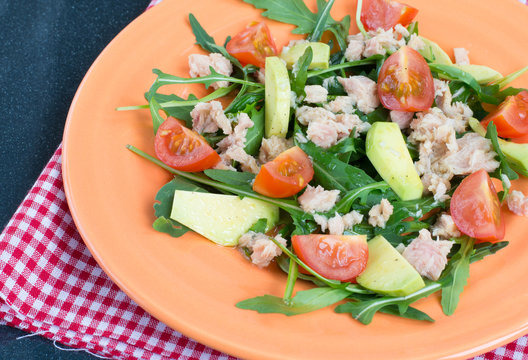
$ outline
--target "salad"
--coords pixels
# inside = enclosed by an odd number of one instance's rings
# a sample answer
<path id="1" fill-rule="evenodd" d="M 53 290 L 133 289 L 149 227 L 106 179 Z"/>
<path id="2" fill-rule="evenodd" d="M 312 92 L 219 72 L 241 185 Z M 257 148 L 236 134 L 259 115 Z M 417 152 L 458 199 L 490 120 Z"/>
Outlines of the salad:
<path id="1" fill-rule="evenodd" d="M 434 320 L 411 304 L 440 290 L 443 313 L 453 315 L 469 276 L 470 264 L 505 247 L 505 225 L 500 212 L 509 211 L 528 217 L 528 198 L 520 191 L 510 190 L 513 180 L 528 173 L 528 90 L 507 85 L 528 70 L 528 66 L 506 77 L 487 66 L 471 64 L 466 49 L 454 49 L 455 63 L 436 43 L 418 34 L 417 9 L 391 0 L 359 0 L 355 18 L 359 33 L 350 35 L 350 15 L 336 21 L 329 14 L 335 0 L 320 1 L 314 14 L 301 0 L 283 1 L 243 0 L 264 11 L 263 17 L 295 25 L 294 33 L 307 35 L 305 39 L 293 40 L 279 51 L 265 22 L 253 22 L 220 45 L 190 13 L 189 19 L 196 41 L 206 53 L 189 56 L 189 79 L 153 70 L 157 77 L 145 96 L 149 105 L 126 107 L 119 110 L 150 108 L 154 129 L 156 158 L 129 144 L 128 149 L 174 174 L 174 179 L 162 187 L 156 197 L 154 230 L 178 237 L 192 230 L 220 245 L 239 248 L 242 256 L 263 269 L 274 262 L 287 274 L 284 296 L 263 295 L 236 303 L 240 309 L 296 315 L 335 305 L 336 313 L 346 313 L 365 324 L 370 323 L 377 312 L 430 322 Z M 212 92 L 199 99 L 192 94 L 186 99 L 159 91 L 164 85 L 201 83 Z M 296 281 L 311 281 L 316 287 L 293 294 Z"/>

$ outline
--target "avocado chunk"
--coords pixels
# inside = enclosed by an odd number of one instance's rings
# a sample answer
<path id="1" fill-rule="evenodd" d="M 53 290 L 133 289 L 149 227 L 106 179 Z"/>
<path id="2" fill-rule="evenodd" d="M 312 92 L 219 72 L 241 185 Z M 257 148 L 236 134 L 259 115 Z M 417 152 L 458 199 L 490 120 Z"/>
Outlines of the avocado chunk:
<path id="1" fill-rule="evenodd" d="M 368 242 L 369 256 L 366 268 L 356 279 L 359 284 L 364 287 L 375 292 L 392 296 L 406 296 L 424 287 L 425 283 L 420 275 L 406 259 L 382 236 L 380 234 Z"/>
<path id="2" fill-rule="evenodd" d="M 248 231 L 252 225 L 262 218 L 267 219 L 267 230 L 271 228 L 277 223 L 279 216 L 279 209 L 275 206 L 262 201 L 246 197 L 242 199 L 234 195 L 215 194 L 209 193 L 176 190 L 172 210 L 170 217 L 217 244 L 225 246 L 237 246 L 239 237 Z"/>
<path id="3" fill-rule="evenodd" d="M 424 49 L 418 51 L 424 58 L 430 62 L 438 64 L 452 65 L 451 59 L 449 56 L 439 45 L 432 41 L 421 36 L 418 37 L 423 41 L 425 45 Z"/>
<path id="4" fill-rule="evenodd" d="M 396 123 L 388 122 L 375 122 L 369 130 L 366 137 L 366 154 L 369 159 L 377 171 L 402 200 L 411 200 L 418 199 L 422 196 L 423 190 L 423 185 L 414 165 L 399 127 Z"/>
<path id="5" fill-rule="evenodd" d="M 329 45 L 324 43 L 318 42 L 303 42 L 294 45 L 285 51 L 281 52 L 281 57 L 286 63 L 290 70 L 297 61 L 304 53 L 307 47 L 311 47 L 313 52 L 313 57 L 311 62 L 308 68 L 311 69 L 317 68 L 322 69 L 326 69 L 329 67 L 330 49 Z"/>
<path id="6" fill-rule="evenodd" d="M 498 140 L 500 148 L 506 158 L 508 163 L 513 170 L 525 176 L 528 176 L 528 144 L 524 144 L 516 143 L 504 140 L 499 138 Z M 469 124 L 473 131 L 484 137 L 486 136 L 486 129 L 482 126 L 478 120 L 474 118 L 469 118 Z"/>
<path id="7" fill-rule="evenodd" d="M 281 59 L 277 57 L 267 57 L 265 61 L 265 137 L 268 138 L 274 135 L 285 138 L 287 133 L 290 117 L 291 89 L 287 69 L 285 65 Z"/>
<path id="8" fill-rule="evenodd" d="M 454 66 L 472 75 L 476 79 L 479 84 L 486 84 L 503 78 L 502 74 L 495 70 L 489 67 L 483 65 L 469 64 L 455 64 Z"/>

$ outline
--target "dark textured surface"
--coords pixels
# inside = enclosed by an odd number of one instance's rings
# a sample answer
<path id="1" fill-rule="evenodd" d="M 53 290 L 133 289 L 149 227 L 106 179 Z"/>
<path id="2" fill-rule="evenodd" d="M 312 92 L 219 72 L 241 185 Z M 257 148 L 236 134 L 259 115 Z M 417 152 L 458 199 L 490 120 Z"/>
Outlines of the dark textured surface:
<path id="1" fill-rule="evenodd" d="M 38 0 L 26 1 L 0 0 L 0 126 L 0 228 L 3 229 L 18 206 L 61 141 L 66 116 L 73 97 L 84 75 L 95 58 L 119 31 L 144 11 L 150 0 Z M 51 342 L 37 336 L 16 340 L 25 333 L 0 325 L 0 360 L 9 359 L 39 360 L 46 359 L 96 359 L 85 353 L 58 351 Z"/>

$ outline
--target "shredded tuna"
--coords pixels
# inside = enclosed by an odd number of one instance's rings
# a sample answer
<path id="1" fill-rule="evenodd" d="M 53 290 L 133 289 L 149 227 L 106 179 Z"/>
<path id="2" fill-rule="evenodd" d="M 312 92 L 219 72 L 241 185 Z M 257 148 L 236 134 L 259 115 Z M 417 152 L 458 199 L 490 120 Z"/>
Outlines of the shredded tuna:
<path id="1" fill-rule="evenodd" d="M 520 216 L 528 217 L 528 197 L 524 195 L 521 191 L 513 190 L 507 197 L 507 204 L 509 209 L 514 213 Z"/>
<path id="2" fill-rule="evenodd" d="M 356 76 L 352 76 L 345 78 L 338 77 L 338 80 L 344 88 L 347 93 L 352 99 L 354 105 L 356 105 L 359 110 L 366 114 L 367 114 L 375 110 L 380 104 L 377 94 L 377 83 L 365 76 L 358 75 Z"/>
<path id="3" fill-rule="evenodd" d="M 337 143 L 338 139 L 338 127 L 336 126 L 337 122 L 326 120 L 321 121 L 313 121 L 309 123 L 307 130 L 307 138 L 312 141 L 316 145 L 325 149 L 329 148 Z"/>
<path id="4" fill-rule="evenodd" d="M 344 55 L 348 61 L 353 61 L 360 60 L 363 52 L 365 48 L 365 43 L 363 35 L 360 33 L 355 35 L 350 35 L 347 37 L 348 43 L 347 48 Z"/>
<path id="5" fill-rule="evenodd" d="M 411 122 L 414 115 L 414 112 L 399 111 L 393 110 L 391 111 L 390 112 L 390 117 L 392 122 L 397 123 L 401 130 L 402 129 L 408 128 Z"/>
<path id="6" fill-rule="evenodd" d="M 411 34 L 410 38 L 407 44 L 410 47 L 419 52 L 420 51 L 424 49 L 425 49 L 426 46 L 424 41 L 419 36 L 415 34 Z"/>
<path id="7" fill-rule="evenodd" d="M 411 142 L 419 145 L 419 160 L 414 164 L 417 170 L 422 179 L 425 189 L 433 193 L 436 200 L 445 200 L 447 197 L 446 193 L 450 188 L 449 182 L 454 175 L 450 166 L 445 163 L 444 158 L 459 150 L 455 132 L 456 120 L 446 117 L 444 113 L 438 108 L 433 108 L 425 113 L 417 113 L 410 126 L 412 131 L 408 138 Z"/>
<path id="8" fill-rule="evenodd" d="M 455 48 L 453 49 L 454 51 L 455 63 L 459 65 L 466 65 L 470 64 L 470 61 L 468 55 L 469 55 L 469 51 L 464 48 Z"/>
<path id="9" fill-rule="evenodd" d="M 260 68 L 259 70 L 254 73 L 254 75 L 258 82 L 262 84 L 265 84 L 265 68 Z"/>
<path id="10" fill-rule="evenodd" d="M 324 105 L 324 108 L 334 113 L 353 113 L 354 111 L 354 106 L 355 102 L 353 98 L 348 96 L 337 96 L 334 100 Z"/>
<path id="11" fill-rule="evenodd" d="M 270 161 L 274 160 L 279 154 L 285 151 L 293 146 L 293 140 L 280 137 L 274 135 L 267 139 L 263 137 L 259 153 L 259 161 L 263 164 Z"/>
<path id="12" fill-rule="evenodd" d="M 432 227 L 432 235 L 437 236 L 441 238 L 448 239 L 455 238 L 461 236 L 460 232 L 456 226 L 450 214 L 442 213 L 438 218 L 436 222 Z"/>
<path id="13" fill-rule="evenodd" d="M 307 126 L 311 121 L 321 121 L 328 120 L 335 121 L 335 115 L 331 112 L 323 108 L 317 107 L 302 106 L 296 110 L 296 117 L 300 124 Z"/>
<path id="14" fill-rule="evenodd" d="M 368 223 L 373 226 L 382 227 L 380 228 L 385 228 L 386 224 L 393 212 L 393 207 L 387 199 L 382 199 L 380 204 L 374 206 L 370 209 Z"/>
<path id="15" fill-rule="evenodd" d="M 336 122 L 342 126 L 337 128 L 338 132 L 338 139 L 344 138 L 349 136 L 352 130 L 355 129 L 353 136 L 358 137 L 360 133 L 365 133 L 370 129 L 371 125 L 370 123 L 361 120 L 358 115 L 354 114 L 344 114 L 340 114 L 336 115 Z"/>
<path id="16" fill-rule="evenodd" d="M 223 75 L 230 76 L 233 70 L 231 62 L 226 58 L 222 55 L 218 53 L 212 53 L 208 55 L 195 54 L 189 55 L 189 73 L 191 77 L 197 77 L 206 76 L 211 74 L 210 67 L 212 67 L 217 72 Z M 230 84 L 226 81 L 219 81 L 212 84 L 212 88 L 216 89 L 220 87 L 226 87 Z"/>
<path id="17" fill-rule="evenodd" d="M 452 103 L 452 95 L 447 82 L 442 80 L 434 79 L 435 95 L 435 101 L 438 107 L 444 112 L 446 116 L 453 119 L 456 132 L 462 133 L 466 130 L 468 119 L 473 116 L 473 113 L 469 106 L 461 102 Z"/>
<path id="18" fill-rule="evenodd" d="M 328 90 L 323 87 L 319 85 L 308 85 L 306 86 L 305 86 L 304 90 L 306 94 L 304 101 L 310 103 L 322 103 L 327 101 Z"/>
<path id="19" fill-rule="evenodd" d="M 218 101 L 212 101 L 207 103 L 202 102 L 197 104 L 190 113 L 192 118 L 193 125 L 192 129 L 199 133 L 215 133 L 220 127 L 225 134 L 231 134 L 232 130 L 231 121 L 224 115 L 222 104 Z"/>
<path id="20" fill-rule="evenodd" d="M 318 214 L 314 214 L 314 219 L 321 228 L 321 232 L 325 232 L 328 228 L 328 232 L 333 235 L 342 235 L 344 231 L 352 229 L 354 225 L 361 223 L 363 219 L 363 215 L 356 211 L 352 211 L 342 216 L 336 212 L 333 217 L 328 219 L 324 216 Z"/>
<path id="21" fill-rule="evenodd" d="M 260 267 L 267 267 L 275 257 L 281 255 L 282 251 L 267 235 L 250 231 L 242 235 L 239 239 L 238 248 L 246 248 L 251 252 L 251 256 L 250 256 L 252 263 Z M 286 246 L 286 240 L 279 235 L 274 237 L 278 242 L 284 246 Z"/>
<path id="22" fill-rule="evenodd" d="M 234 169 L 231 165 L 231 161 L 238 161 L 243 171 L 247 171 L 257 174 L 260 168 L 255 158 L 245 152 L 244 147 L 245 146 L 247 130 L 255 124 L 246 113 L 239 113 L 237 116 L 237 124 L 231 134 L 222 140 L 217 144 L 220 154 L 222 165 L 217 165 L 216 168 L 223 169 Z"/>
<path id="23" fill-rule="evenodd" d="M 399 23 L 394 26 L 394 30 L 395 36 L 400 38 L 405 37 L 409 37 L 410 34 L 406 27 L 405 27 Z"/>
<path id="24" fill-rule="evenodd" d="M 365 48 L 363 52 L 363 57 L 369 57 L 378 54 L 384 55 L 388 52 L 393 52 L 405 45 L 405 38 L 398 39 L 396 38 L 401 37 L 399 33 L 395 33 L 393 29 L 385 30 L 380 28 L 375 31 L 370 31 L 371 38 L 367 39 L 365 43 Z"/>
<path id="25" fill-rule="evenodd" d="M 321 186 L 313 187 L 309 184 L 306 189 L 302 195 L 298 197 L 298 201 L 301 207 L 304 211 L 308 213 L 321 212 L 325 212 L 331 209 L 335 204 L 339 195 L 339 190 L 326 190 Z"/>
<path id="26" fill-rule="evenodd" d="M 453 244 L 453 241 L 441 240 L 432 240 L 430 232 L 426 229 L 419 230 L 419 236 L 410 243 L 403 252 L 403 257 L 423 276 L 436 281 L 440 276 L 448 261 L 447 256 Z"/>
<path id="27" fill-rule="evenodd" d="M 484 169 L 488 172 L 492 172 L 500 166 L 499 162 L 495 160 L 496 154 L 493 150 L 492 144 L 490 140 L 475 133 L 467 133 L 461 138 L 456 140 L 458 145 L 458 151 L 454 152 L 443 159 L 444 164 L 450 168 L 453 174 L 458 175 L 465 175 L 473 173 L 481 169 Z"/>

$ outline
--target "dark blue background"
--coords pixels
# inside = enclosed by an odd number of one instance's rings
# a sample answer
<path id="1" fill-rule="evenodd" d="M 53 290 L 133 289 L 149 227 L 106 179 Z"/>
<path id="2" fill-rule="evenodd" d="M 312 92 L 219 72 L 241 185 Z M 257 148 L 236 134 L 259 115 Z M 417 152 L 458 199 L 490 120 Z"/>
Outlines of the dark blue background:
<path id="1" fill-rule="evenodd" d="M 0 229 L 3 229 L 61 141 L 66 117 L 72 99 L 84 75 L 97 56 L 119 31 L 145 10 L 148 0 L 0 0 L 0 182 Z M 0 325 L 0 360 L 91 359 L 97 358 L 81 352 L 67 352 L 56 350 L 50 341 L 37 336 L 15 340 L 26 333 Z"/>

